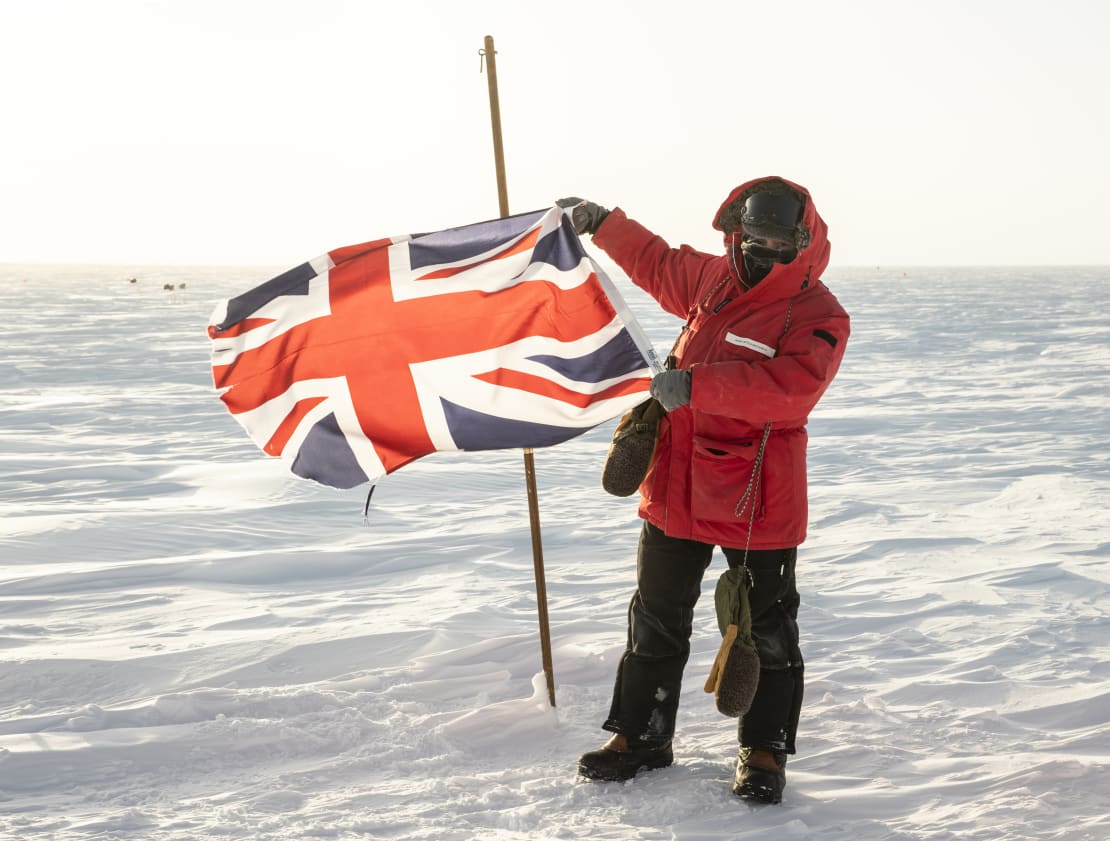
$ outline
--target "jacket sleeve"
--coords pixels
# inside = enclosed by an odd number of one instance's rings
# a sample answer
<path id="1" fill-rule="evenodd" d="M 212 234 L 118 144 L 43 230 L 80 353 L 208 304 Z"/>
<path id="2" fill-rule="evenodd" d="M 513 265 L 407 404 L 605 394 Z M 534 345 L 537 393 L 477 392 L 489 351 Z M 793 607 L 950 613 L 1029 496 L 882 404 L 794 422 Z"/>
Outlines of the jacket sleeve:
<path id="1" fill-rule="evenodd" d="M 706 268 L 715 258 L 685 245 L 678 249 L 673 249 L 661 238 L 630 218 L 618 207 L 609 213 L 593 237 L 593 243 L 604 250 L 630 278 L 637 285 L 653 297 L 666 311 L 685 319 L 696 302 L 696 295 Z"/>
<path id="2" fill-rule="evenodd" d="M 819 400 L 838 371 L 850 332 L 848 315 L 841 312 L 831 316 L 794 325 L 779 347 L 779 352 L 772 358 L 755 362 L 732 361 L 695 365 L 692 370 L 691 408 L 708 413 L 741 419 L 758 426 L 768 422 L 804 421 Z"/>

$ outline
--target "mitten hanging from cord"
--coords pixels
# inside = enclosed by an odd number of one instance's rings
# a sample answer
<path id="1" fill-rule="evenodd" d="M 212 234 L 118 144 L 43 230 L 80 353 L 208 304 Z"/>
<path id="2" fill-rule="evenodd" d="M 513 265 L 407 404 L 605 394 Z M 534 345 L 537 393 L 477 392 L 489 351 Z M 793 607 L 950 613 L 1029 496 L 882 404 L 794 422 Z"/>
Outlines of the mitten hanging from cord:
<path id="1" fill-rule="evenodd" d="M 715 602 L 719 626 L 723 640 L 704 687 L 705 692 L 714 694 L 718 711 L 729 717 L 742 717 L 750 708 L 758 687 L 760 664 L 756 647 L 751 635 L 752 620 L 748 590 L 750 583 L 750 572 L 745 568 L 729 569 L 719 577 L 715 592 Z"/>

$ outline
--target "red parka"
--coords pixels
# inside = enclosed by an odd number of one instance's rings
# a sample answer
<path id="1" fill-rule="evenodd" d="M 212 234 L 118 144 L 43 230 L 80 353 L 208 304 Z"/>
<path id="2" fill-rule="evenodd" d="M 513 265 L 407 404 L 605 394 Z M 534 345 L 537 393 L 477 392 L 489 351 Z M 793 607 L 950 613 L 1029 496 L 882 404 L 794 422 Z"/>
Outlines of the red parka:
<path id="1" fill-rule="evenodd" d="M 808 513 L 806 461 L 808 415 L 836 375 L 849 337 L 849 317 L 820 278 L 830 259 L 827 229 L 804 187 L 785 181 L 806 198 L 802 221 L 811 239 L 790 264 L 778 264 L 755 286 L 745 292 L 726 255 L 710 255 L 684 245 L 676 250 L 617 208 L 604 219 L 592 241 L 608 253 L 636 284 L 653 296 L 665 310 L 688 320 L 675 350 L 677 368 L 692 370 L 692 400 L 663 418 L 654 460 L 641 488 L 640 515 L 670 536 L 737 548 L 767 549 L 795 547 L 805 539 Z M 767 179 L 758 179 L 737 187 L 722 204 L 722 210 L 756 184 Z"/>

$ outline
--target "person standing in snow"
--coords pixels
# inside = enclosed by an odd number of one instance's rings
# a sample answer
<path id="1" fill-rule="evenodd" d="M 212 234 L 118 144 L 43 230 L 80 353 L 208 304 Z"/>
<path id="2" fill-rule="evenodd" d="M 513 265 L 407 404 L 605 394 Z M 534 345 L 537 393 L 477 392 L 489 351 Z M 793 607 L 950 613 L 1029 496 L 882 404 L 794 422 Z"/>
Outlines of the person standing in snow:
<path id="1" fill-rule="evenodd" d="M 682 676 L 689 654 L 694 608 L 715 546 L 721 547 L 730 568 L 746 568 L 750 583 L 752 633 L 759 659 L 758 682 L 750 708 L 739 720 L 739 754 L 732 789 L 738 795 L 769 803 L 781 802 L 787 756 L 794 753 L 803 692 L 803 661 L 799 646 L 795 560 L 807 528 L 806 419 L 837 373 L 849 334 L 849 316 L 820 279 L 831 254 L 826 227 L 805 187 L 769 176 L 742 184 L 730 193 L 712 222 L 724 235 L 725 255 L 710 255 L 686 246 L 674 249 L 623 212 L 577 198 L 560 199 L 578 234 L 586 234 L 668 312 L 687 320 L 667 370 L 654 377 L 650 392 L 668 412 L 660 423 L 653 462 L 640 487 L 642 525 L 637 558 L 637 589 L 630 604 L 627 645 L 618 667 L 610 712 L 602 727 L 613 734 L 603 748 L 581 755 L 578 773 L 591 780 L 628 780 L 640 771 L 670 766 Z"/>

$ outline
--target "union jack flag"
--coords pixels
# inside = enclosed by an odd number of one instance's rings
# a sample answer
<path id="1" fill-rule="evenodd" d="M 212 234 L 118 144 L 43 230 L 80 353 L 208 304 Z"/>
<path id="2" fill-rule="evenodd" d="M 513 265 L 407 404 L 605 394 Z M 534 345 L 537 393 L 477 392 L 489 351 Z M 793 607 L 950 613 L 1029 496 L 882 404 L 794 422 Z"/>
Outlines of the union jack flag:
<path id="1" fill-rule="evenodd" d="M 433 233 L 398 236 L 341 248 L 294 268 L 216 307 L 209 326 L 214 383 L 228 409 L 267 455 L 289 459 L 293 473 L 337 488 L 350 488 L 381 477 L 430 452 L 542 447 L 562 442 L 622 413 L 645 398 L 657 359 L 616 290 L 586 252 L 561 208 L 553 208 Z"/>

